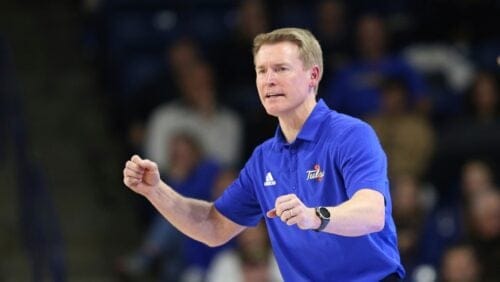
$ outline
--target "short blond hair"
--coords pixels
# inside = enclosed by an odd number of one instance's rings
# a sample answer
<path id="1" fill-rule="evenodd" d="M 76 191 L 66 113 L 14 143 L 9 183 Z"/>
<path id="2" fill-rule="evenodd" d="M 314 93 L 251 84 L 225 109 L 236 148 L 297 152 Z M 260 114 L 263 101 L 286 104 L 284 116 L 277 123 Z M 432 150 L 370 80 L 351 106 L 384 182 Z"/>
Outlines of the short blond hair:
<path id="1" fill-rule="evenodd" d="M 315 65 L 318 65 L 320 72 L 319 80 L 321 80 L 323 73 L 323 58 L 320 44 L 311 32 L 305 29 L 297 28 L 280 28 L 267 33 L 260 34 L 255 37 L 253 43 L 253 54 L 254 58 L 262 46 L 266 44 L 273 44 L 283 42 L 290 42 L 298 46 L 299 50 L 299 58 L 303 63 L 304 67 L 308 69 Z"/>

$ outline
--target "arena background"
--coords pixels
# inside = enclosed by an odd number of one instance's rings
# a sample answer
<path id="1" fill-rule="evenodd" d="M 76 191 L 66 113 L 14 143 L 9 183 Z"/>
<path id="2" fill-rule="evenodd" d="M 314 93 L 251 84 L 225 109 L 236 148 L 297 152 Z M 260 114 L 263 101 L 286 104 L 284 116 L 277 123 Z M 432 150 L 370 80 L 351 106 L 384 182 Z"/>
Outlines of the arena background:
<path id="1" fill-rule="evenodd" d="M 0 2 L 0 253 L 0 281 L 157 281 L 158 267 L 153 267 L 139 278 L 118 274 L 117 261 L 137 248 L 146 229 L 150 212 L 144 200 L 125 189 L 121 181 L 122 166 L 131 153 L 143 151 L 141 140 L 150 115 L 157 105 L 177 98 L 172 70 L 167 58 L 167 50 L 180 38 L 189 38 L 197 43 L 203 58 L 213 66 L 219 101 L 239 114 L 244 126 L 240 160 L 233 168 L 241 166 L 255 145 L 274 134 L 275 122 L 262 113 L 253 85 L 250 41 L 245 41 L 252 28 L 237 30 L 243 24 L 256 25 L 255 29 L 269 30 L 276 27 L 293 26 L 308 28 L 318 36 L 329 62 L 319 95 L 323 97 L 344 67 L 360 59 L 355 33 L 357 22 L 362 16 L 371 15 L 384 20 L 389 40 L 386 53 L 404 58 L 424 80 L 426 97 L 423 106 L 411 108 L 430 124 L 433 140 L 421 169 L 414 177 L 424 200 L 421 222 L 397 222 L 402 234 L 411 230 L 425 238 L 401 240 L 433 240 L 433 244 L 421 243 L 418 248 L 442 250 L 422 257 L 412 249 L 405 253 L 404 262 L 410 272 L 408 280 L 441 275 L 442 254 L 457 242 L 476 248 L 478 265 L 483 265 L 480 276 L 495 280 L 489 271 L 498 261 L 500 250 L 500 207 L 498 201 L 493 206 L 487 226 L 493 226 L 487 238 L 475 241 L 465 218 L 460 190 L 465 163 L 473 158 L 490 167 L 493 190 L 498 192 L 500 148 L 500 97 L 498 60 L 500 55 L 500 1 L 448 0 L 424 1 L 335 1 L 332 10 L 318 8 L 324 1 L 265 1 L 243 13 L 239 7 L 252 4 L 228 0 L 58 0 L 44 1 L 20 0 Z M 488 101 L 494 109 L 484 114 L 469 99 L 477 82 L 493 86 Z M 321 11 L 332 12 L 321 19 Z M 489 256 L 481 256 L 486 245 Z"/>

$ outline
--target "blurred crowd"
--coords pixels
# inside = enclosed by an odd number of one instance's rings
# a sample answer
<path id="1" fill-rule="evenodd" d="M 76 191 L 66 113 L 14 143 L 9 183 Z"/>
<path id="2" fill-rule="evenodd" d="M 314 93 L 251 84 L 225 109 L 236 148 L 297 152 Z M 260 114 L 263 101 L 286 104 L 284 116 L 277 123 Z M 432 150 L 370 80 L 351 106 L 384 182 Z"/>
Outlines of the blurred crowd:
<path id="1" fill-rule="evenodd" d="M 232 180 L 256 146 L 274 134 L 278 123 L 264 112 L 257 95 L 251 45 L 255 35 L 278 27 L 295 26 L 310 29 L 322 44 L 325 68 L 318 95 L 333 109 L 363 119 L 374 127 L 388 157 L 394 216 L 398 230 L 399 246 L 407 275 L 406 281 L 498 281 L 497 269 L 500 258 L 500 192 L 498 185 L 500 150 L 500 94 L 498 57 L 500 53 L 500 1 L 384 1 L 383 5 L 368 1 L 317 0 L 313 1 L 145 0 L 86 0 L 84 4 L 86 23 L 83 37 L 86 53 L 98 69 L 108 105 L 111 127 L 127 148 L 124 159 L 134 152 L 158 162 L 166 180 L 182 194 L 206 200 L 214 199 Z M 156 213 L 139 204 L 137 208 L 145 231 L 144 238 L 130 254 L 117 259 L 116 272 L 125 277 L 137 278 L 152 272 L 163 281 L 280 281 L 263 226 L 250 229 L 224 247 L 210 249 L 180 234 Z"/>

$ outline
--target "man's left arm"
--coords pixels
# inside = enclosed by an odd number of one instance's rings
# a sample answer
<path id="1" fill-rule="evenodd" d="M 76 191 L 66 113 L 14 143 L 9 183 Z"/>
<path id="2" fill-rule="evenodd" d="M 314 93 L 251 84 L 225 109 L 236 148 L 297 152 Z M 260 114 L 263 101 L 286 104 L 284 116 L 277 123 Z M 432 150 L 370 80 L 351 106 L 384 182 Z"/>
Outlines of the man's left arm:
<path id="1" fill-rule="evenodd" d="M 348 200 L 337 206 L 324 207 L 328 210 L 331 219 L 322 232 L 326 232 L 339 235 L 352 237 L 365 235 L 371 233 L 380 231 L 384 228 L 385 218 L 385 211 L 384 196 L 378 191 L 366 188 L 358 191 Z M 295 194 L 282 195 L 276 199 L 275 208 L 267 213 L 267 217 L 279 217 L 285 223 L 289 225 L 296 225 L 302 229 L 318 229 L 321 224 L 321 219 L 316 213 L 315 207 L 307 207 L 302 202 Z"/>
<path id="2" fill-rule="evenodd" d="M 326 207 L 330 214 L 330 220 L 323 231 L 334 234 L 346 236 L 360 236 L 375 232 L 381 231 L 384 227 L 385 221 L 385 213 L 384 196 L 378 191 L 370 189 L 361 189 L 353 195 L 351 199 L 335 207 Z M 314 214 L 316 217 L 314 228 L 317 229 L 321 223 L 319 217 Z"/>

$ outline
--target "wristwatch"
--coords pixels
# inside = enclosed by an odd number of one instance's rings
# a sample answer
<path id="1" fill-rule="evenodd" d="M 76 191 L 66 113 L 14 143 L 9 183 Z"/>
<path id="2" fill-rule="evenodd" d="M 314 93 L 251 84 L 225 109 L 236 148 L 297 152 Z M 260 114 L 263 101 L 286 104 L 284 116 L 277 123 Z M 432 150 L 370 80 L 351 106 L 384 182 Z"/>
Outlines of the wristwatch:
<path id="1" fill-rule="evenodd" d="M 321 222 L 320 226 L 316 229 L 314 230 L 318 232 L 323 230 L 328 224 L 330 220 L 330 213 L 328 209 L 324 207 L 316 207 L 315 210 L 316 214 L 319 218 L 321 221 Z"/>

